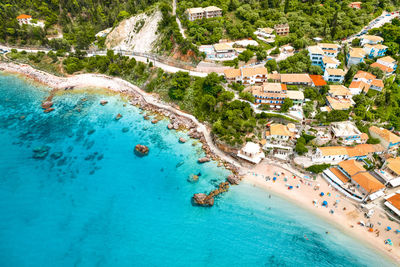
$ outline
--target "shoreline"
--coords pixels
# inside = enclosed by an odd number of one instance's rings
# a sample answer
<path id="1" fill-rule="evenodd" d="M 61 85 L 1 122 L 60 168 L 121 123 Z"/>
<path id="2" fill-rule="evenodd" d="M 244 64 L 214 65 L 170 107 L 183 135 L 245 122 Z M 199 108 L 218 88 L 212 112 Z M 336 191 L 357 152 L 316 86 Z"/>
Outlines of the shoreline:
<path id="1" fill-rule="evenodd" d="M 98 88 L 123 95 L 128 97 L 130 104 L 137 106 L 144 110 L 168 117 L 176 130 L 184 128 L 188 129 L 188 135 L 202 142 L 207 157 L 220 162 L 229 170 L 237 175 L 244 176 L 242 181 L 258 187 L 268 192 L 272 192 L 283 198 L 288 200 L 308 211 L 326 220 L 340 230 L 345 232 L 374 249 L 398 263 L 400 262 L 400 250 L 398 246 L 389 247 L 383 243 L 385 234 L 394 235 L 394 229 L 398 227 L 392 225 L 392 232 L 387 232 L 382 229 L 390 224 L 382 223 L 381 238 L 375 237 L 375 233 L 369 233 L 366 227 L 362 227 L 356 224 L 361 215 L 362 220 L 367 221 L 359 211 L 353 212 L 354 220 L 349 220 L 346 215 L 349 211 L 345 213 L 336 212 L 332 216 L 329 212 L 330 208 L 315 208 L 312 203 L 313 199 L 322 200 L 318 196 L 318 192 L 308 187 L 307 196 L 302 189 L 307 188 L 303 183 L 300 189 L 294 186 L 294 190 L 288 190 L 283 179 L 278 179 L 275 183 L 264 181 L 260 175 L 267 175 L 269 170 L 280 170 L 285 173 L 297 173 L 264 161 L 260 164 L 251 169 L 241 164 L 218 149 L 214 142 L 209 129 L 192 115 L 184 112 L 164 103 L 153 94 L 147 93 L 138 87 L 122 79 L 99 74 L 83 74 L 67 77 L 60 77 L 35 69 L 30 65 L 0 62 L 0 71 L 13 74 L 17 74 L 52 88 L 55 92 L 73 89 Z M 324 193 L 328 190 L 337 194 L 333 188 L 329 188 L 326 181 L 318 177 L 317 183 L 324 187 Z M 348 209 L 355 204 L 341 195 L 340 206 L 344 203 Z M 249 173 L 256 173 L 260 176 L 253 176 Z M 303 191 L 303 194 L 295 194 L 295 192 Z M 391 253 L 386 248 L 392 248 Z M 382 217 L 377 219 L 383 221 Z M 357 210 L 354 206 L 352 210 Z"/>
<path id="2" fill-rule="evenodd" d="M 334 188 L 324 179 L 318 176 L 316 180 L 310 180 L 299 177 L 293 178 L 291 172 L 267 162 L 262 162 L 247 173 L 242 181 L 250 185 L 253 185 L 288 201 L 302 209 L 313 214 L 364 245 L 374 249 L 377 253 L 390 259 L 400 267 L 400 248 L 398 242 L 398 237 L 394 231 L 399 228 L 398 223 L 390 221 L 381 210 L 376 209 L 374 214 L 370 220 L 364 217 L 364 213 L 357 209 L 357 203 L 343 195 Z M 379 228 L 379 237 L 375 232 L 368 232 L 368 228 L 357 225 L 360 220 L 366 222 L 371 221 L 374 225 L 374 230 Z M 385 245 L 383 240 L 390 238 L 393 242 L 394 246 Z M 320 206 L 324 200 L 328 202 L 328 208 Z M 393 230 L 389 231 L 384 230 L 387 226 L 391 226 Z M 314 185 L 319 185 L 319 190 L 314 190 Z M 324 192 L 325 196 L 321 197 L 319 192 Z M 293 189 L 289 190 L 287 185 L 293 186 Z M 312 204 L 314 200 L 318 201 L 317 205 Z M 277 178 L 275 182 L 272 181 L 273 176 Z M 268 175 L 272 180 L 266 181 Z M 333 206 L 338 199 L 337 207 Z M 331 209 L 335 212 L 333 214 L 329 213 Z M 279 172 L 279 176 L 273 174 Z M 329 191 L 330 196 L 326 195 Z M 300 185 L 299 189 L 296 185 Z M 284 177 L 287 177 L 286 182 Z M 382 223 L 379 226 L 378 222 Z"/>

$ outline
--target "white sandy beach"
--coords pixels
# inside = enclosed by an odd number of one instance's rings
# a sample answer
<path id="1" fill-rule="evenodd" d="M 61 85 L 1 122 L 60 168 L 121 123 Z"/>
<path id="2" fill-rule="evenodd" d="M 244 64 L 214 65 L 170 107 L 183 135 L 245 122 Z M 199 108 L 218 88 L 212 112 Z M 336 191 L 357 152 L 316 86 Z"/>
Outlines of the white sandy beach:
<path id="1" fill-rule="evenodd" d="M 400 263 L 400 234 L 395 234 L 395 230 L 400 228 L 398 224 L 389 220 L 382 211 L 377 210 L 371 219 L 364 218 L 363 213 L 355 207 L 355 203 L 341 195 L 324 180 L 320 177 L 315 181 L 300 180 L 298 177 L 294 179 L 292 174 L 288 171 L 266 162 L 250 169 L 244 166 L 221 151 L 214 144 L 209 129 L 193 116 L 176 109 L 160 101 L 156 95 L 150 94 L 122 79 L 98 74 L 84 74 L 67 77 L 58 77 L 35 69 L 28 65 L 22 65 L 11 63 L 0 63 L 0 71 L 19 74 L 56 89 L 97 87 L 119 93 L 128 94 L 160 108 L 178 116 L 184 117 L 192 121 L 197 126 L 197 131 L 203 134 L 211 151 L 223 161 L 227 162 L 238 168 L 240 173 L 245 175 L 244 181 L 291 200 L 296 204 L 322 217 L 367 244 L 377 249 Z M 374 224 L 374 232 L 369 232 L 367 227 L 363 227 L 357 224 L 360 220 Z M 392 240 L 393 246 L 385 245 L 384 240 L 388 238 Z M 266 181 L 266 176 L 277 177 L 276 181 Z M 328 201 L 328 208 L 320 206 L 323 200 Z M 313 189 L 316 184 L 320 185 L 319 191 Z M 388 226 L 393 227 L 391 231 L 384 230 Z M 320 192 L 325 192 L 325 197 L 319 196 Z M 314 199 L 318 200 L 318 205 L 313 204 Z M 290 191 L 288 185 L 294 186 Z M 330 210 L 334 210 L 334 214 L 330 214 Z M 286 175 L 288 181 L 283 181 Z M 296 185 L 301 185 L 298 189 Z M 333 205 L 338 202 L 336 207 Z"/>
<path id="2" fill-rule="evenodd" d="M 395 230 L 400 228 L 399 224 L 389 220 L 383 211 L 376 209 L 374 215 L 369 219 L 364 217 L 364 212 L 357 208 L 357 204 L 340 193 L 319 175 L 316 181 L 297 177 L 288 171 L 271 164 L 264 162 L 251 169 L 248 169 L 244 181 L 251 184 L 284 197 L 299 206 L 314 213 L 332 223 L 340 229 L 364 243 L 379 250 L 386 255 L 400 262 L 400 233 L 396 235 Z M 369 232 L 369 228 L 358 224 L 361 221 L 374 224 L 373 232 Z M 393 246 L 387 245 L 383 242 L 388 238 L 392 240 Z M 328 207 L 321 206 L 323 201 L 328 201 Z M 315 185 L 319 185 L 319 190 L 314 190 Z M 387 226 L 391 227 L 392 231 L 386 231 Z M 270 177 L 272 179 L 266 182 L 266 177 Z M 321 192 L 325 193 L 323 197 L 319 196 Z M 316 199 L 318 204 L 312 203 Z M 276 177 L 276 182 L 273 181 L 273 177 Z M 288 190 L 289 185 L 294 187 Z M 333 215 L 329 212 L 333 210 Z"/>

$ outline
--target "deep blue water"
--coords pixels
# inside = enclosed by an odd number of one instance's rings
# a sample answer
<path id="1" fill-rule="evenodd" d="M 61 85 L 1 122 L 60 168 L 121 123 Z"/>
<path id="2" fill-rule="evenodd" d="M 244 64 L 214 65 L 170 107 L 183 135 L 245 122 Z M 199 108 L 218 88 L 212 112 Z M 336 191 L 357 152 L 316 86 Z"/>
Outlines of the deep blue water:
<path id="1" fill-rule="evenodd" d="M 194 193 L 210 191 L 230 173 L 213 162 L 200 165 L 195 162 L 203 153 L 199 144 L 192 146 L 194 139 L 180 145 L 177 138 L 186 134 L 167 130 L 167 120 L 154 125 L 143 119 L 139 109 L 126 104 L 120 97 L 95 94 L 65 94 L 54 98 L 56 111 L 44 114 L 39 104 L 48 94 L 48 88 L 38 87 L 16 77 L 0 75 L 0 266 L 255 266 L 393 266 L 393 263 L 352 239 L 313 215 L 276 196 L 268 197 L 269 193 L 245 184 L 235 187 L 218 199 L 212 208 L 192 207 L 191 197 Z M 132 151 L 137 143 L 148 145 L 151 153 L 146 157 L 138 158 Z M 34 159 L 34 149 L 49 146 L 48 155 L 42 159 Z M 186 180 L 193 173 L 202 173 L 198 183 L 191 183 Z M 102 98 L 110 102 L 105 106 L 98 105 Z M 119 112 L 124 116 L 118 122 L 114 118 Z"/>

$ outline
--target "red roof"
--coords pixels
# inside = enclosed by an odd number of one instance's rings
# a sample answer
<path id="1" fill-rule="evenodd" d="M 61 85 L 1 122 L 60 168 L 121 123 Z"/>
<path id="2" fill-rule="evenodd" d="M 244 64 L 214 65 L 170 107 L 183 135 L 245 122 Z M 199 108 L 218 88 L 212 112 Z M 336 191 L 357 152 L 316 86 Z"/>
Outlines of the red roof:
<path id="1" fill-rule="evenodd" d="M 32 18 L 32 16 L 24 14 L 22 14 L 18 16 L 17 19 L 25 19 Z"/>
<path id="2" fill-rule="evenodd" d="M 324 77 L 320 75 L 309 75 L 312 80 L 312 82 L 313 82 L 315 86 L 322 86 L 327 85 L 326 81 L 322 78 Z"/>
<path id="3" fill-rule="evenodd" d="M 370 65 L 370 66 L 374 68 L 378 68 L 382 70 L 383 72 L 390 73 L 394 72 L 394 69 L 391 68 L 376 62 Z"/>

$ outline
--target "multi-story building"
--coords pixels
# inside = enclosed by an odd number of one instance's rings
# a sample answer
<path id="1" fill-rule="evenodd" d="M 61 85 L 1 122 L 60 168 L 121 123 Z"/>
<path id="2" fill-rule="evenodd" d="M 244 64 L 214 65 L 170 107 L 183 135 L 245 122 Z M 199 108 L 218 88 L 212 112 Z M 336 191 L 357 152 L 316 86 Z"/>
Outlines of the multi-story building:
<path id="1" fill-rule="evenodd" d="M 277 83 L 264 83 L 263 85 L 259 86 L 252 86 L 247 89 L 246 90 L 250 91 L 256 99 L 255 102 L 257 104 L 267 104 L 272 108 L 276 109 L 280 109 L 281 106 L 284 102 L 284 100 L 287 96 L 287 88 L 285 84 Z"/>
<path id="2" fill-rule="evenodd" d="M 18 22 L 20 25 L 25 24 L 30 24 L 32 19 L 32 16 L 24 14 L 22 14 L 17 17 Z"/>
<path id="3" fill-rule="evenodd" d="M 386 129 L 377 127 L 372 125 L 369 129 L 369 134 L 370 132 L 371 137 L 376 138 L 380 140 L 380 144 L 387 150 L 389 151 L 393 151 L 397 149 L 400 145 L 400 137 Z"/>
<path id="4" fill-rule="evenodd" d="M 324 80 L 328 82 L 342 83 L 344 79 L 345 73 L 342 69 L 340 69 L 326 68 L 324 72 Z"/>
<path id="5" fill-rule="evenodd" d="M 374 154 L 380 154 L 384 152 L 384 148 L 379 144 L 375 145 L 369 144 L 359 144 L 353 147 L 340 146 L 336 146 L 318 147 L 315 153 L 312 157 L 312 160 L 317 163 L 323 163 L 336 164 L 344 160 L 349 160 L 353 159 L 357 160 L 361 160 L 365 158 Z"/>
<path id="6" fill-rule="evenodd" d="M 335 57 L 339 54 L 340 50 L 340 45 L 332 43 L 319 43 L 318 45 L 323 51 L 326 56 L 331 57 Z"/>
<path id="7" fill-rule="evenodd" d="M 309 46 L 308 49 L 309 55 L 312 65 L 317 65 L 322 66 L 322 60 L 324 56 L 324 53 L 321 47 L 317 46 Z"/>
<path id="8" fill-rule="evenodd" d="M 285 23 L 287 24 L 276 24 L 274 27 L 274 29 L 277 35 L 281 36 L 285 36 L 289 34 L 290 30 L 289 24 Z"/>
<path id="9" fill-rule="evenodd" d="M 349 67 L 352 65 L 356 65 L 363 62 L 366 54 L 365 50 L 362 48 L 353 48 L 351 47 L 348 54 L 346 55 L 347 61 L 347 66 Z"/>
<path id="10" fill-rule="evenodd" d="M 219 17 L 222 16 L 222 9 L 219 8 L 214 6 L 209 6 L 205 8 L 198 7 L 196 8 L 190 8 L 186 10 L 186 13 L 189 21 L 193 21 L 198 19 L 209 18 Z"/>
<path id="11" fill-rule="evenodd" d="M 342 122 L 335 122 L 331 123 L 330 128 L 331 128 L 332 136 L 338 139 L 342 140 L 343 143 L 347 145 L 355 143 L 366 143 L 368 139 L 368 135 L 366 133 L 362 133 L 356 126 L 353 122 L 348 121 L 344 121 Z"/>
<path id="12" fill-rule="evenodd" d="M 330 85 L 330 90 L 328 91 L 328 95 L 326 96 L 327 104 L 331 109 L 336 110 L 346 110 L 350 109 L 353 105 L 354 103 L 351 98 L 351 93 L 349 89 L 342 85 Z"/>
<path id="13" fill-rule="evenodd" d="M 362 92 L 367 93 L 370 89 L 378 91 L 382 91 L 384 87 L 384 82 L 380 79 L 376 79 L 376 76 L 370 73 L 363 71 L 359 70 L 353 78 L 352 82 L 349 87 L 350 90 L 353 96 L 361 93 Z"/>
<path id="14" fill-rule="evenodd" d="M 361 46 L 365 46 L 367 44 L 373 45 L 380 44 L 385 40 L 381 37 L 372 35 L 363 35 L 360 39 L 360 44 Z"/>
<path id="15" fill-rule="evenodd" d="M 309 75 L 307 74 L 296 74 L 292 73 L 294 74 L 280 74 L 280 79 L 281 83 L 289 85 L 298 85 L 309 86 L 313 86 L 313 82 Z"/>
<path id="16" fill-rule="evenodd" d="M 268 72 L 266 68 L 264 67 L 243 67 L 239 69 L 228 69 L 224 70 L 224 74 L 227 81 L 231 83 L 232 82 L 240 82 L 244 85 L 251 85 L 256 84 L 261 85 L 265 82 L 267 82 L 268 78 L 267 76 Z"/>
<path id="17" fill-rule="evenodd" d="M 295 132 L 296 128 L 295 128 L 294 124 L 287 125 L 277 124 L 271 124 L 265 133 L 265 137 L 267 140 L 286 141 L 293 138 L 295 136 Z"/>
<path id="18" fill-rule="evenodd" d="M 349 5 L 350 8 L 359 9 L 361 9 L 361 6 L 362 2 L 351 2 Z"/>
<path id="19" fill-rule="evenodd" d="M 303 105 L 305 100 L 304 95 L 305 94 L 301 91 L 295 90 L 287 90 L 286 94 L 287 96 L 287 98 L 291 99 L 293 101 L 293 105 L 296 106 L 301 106 Z"/>
<path id="20" fill-rule="evenodd" d="M 380 69 L 388 75 L 393 74 L 394 72 L 397 68 L 397 64 L 396 60 L 389 56 L 384 57 L 380 58 L 374 63 L 370 65 L 372 66 L 370 67 L 376 67 Z"/>
<path id="21" fill-rule="evenodd" d="M 385 56 L 385 54 L 388 48 L 387 46 L 380 44 L 370 45 L 372 44 L 366 44 L 364 47 L 364 51 L 365 51 L 368 57 L 368 58 L 372 58 Z"/>
<path id="22" fill-rule="evenodd" d="M 400 185 L 400 157 L 395 157 L 397 158 L 391 158 L 387 159 L 385 163 L 383 165 L 380 170 L 375 170 L 375 171 L 379 176 L 380 178 L 384 180 L 386 184 L 390 184 L 392 187 L 396 187 Z"/>

